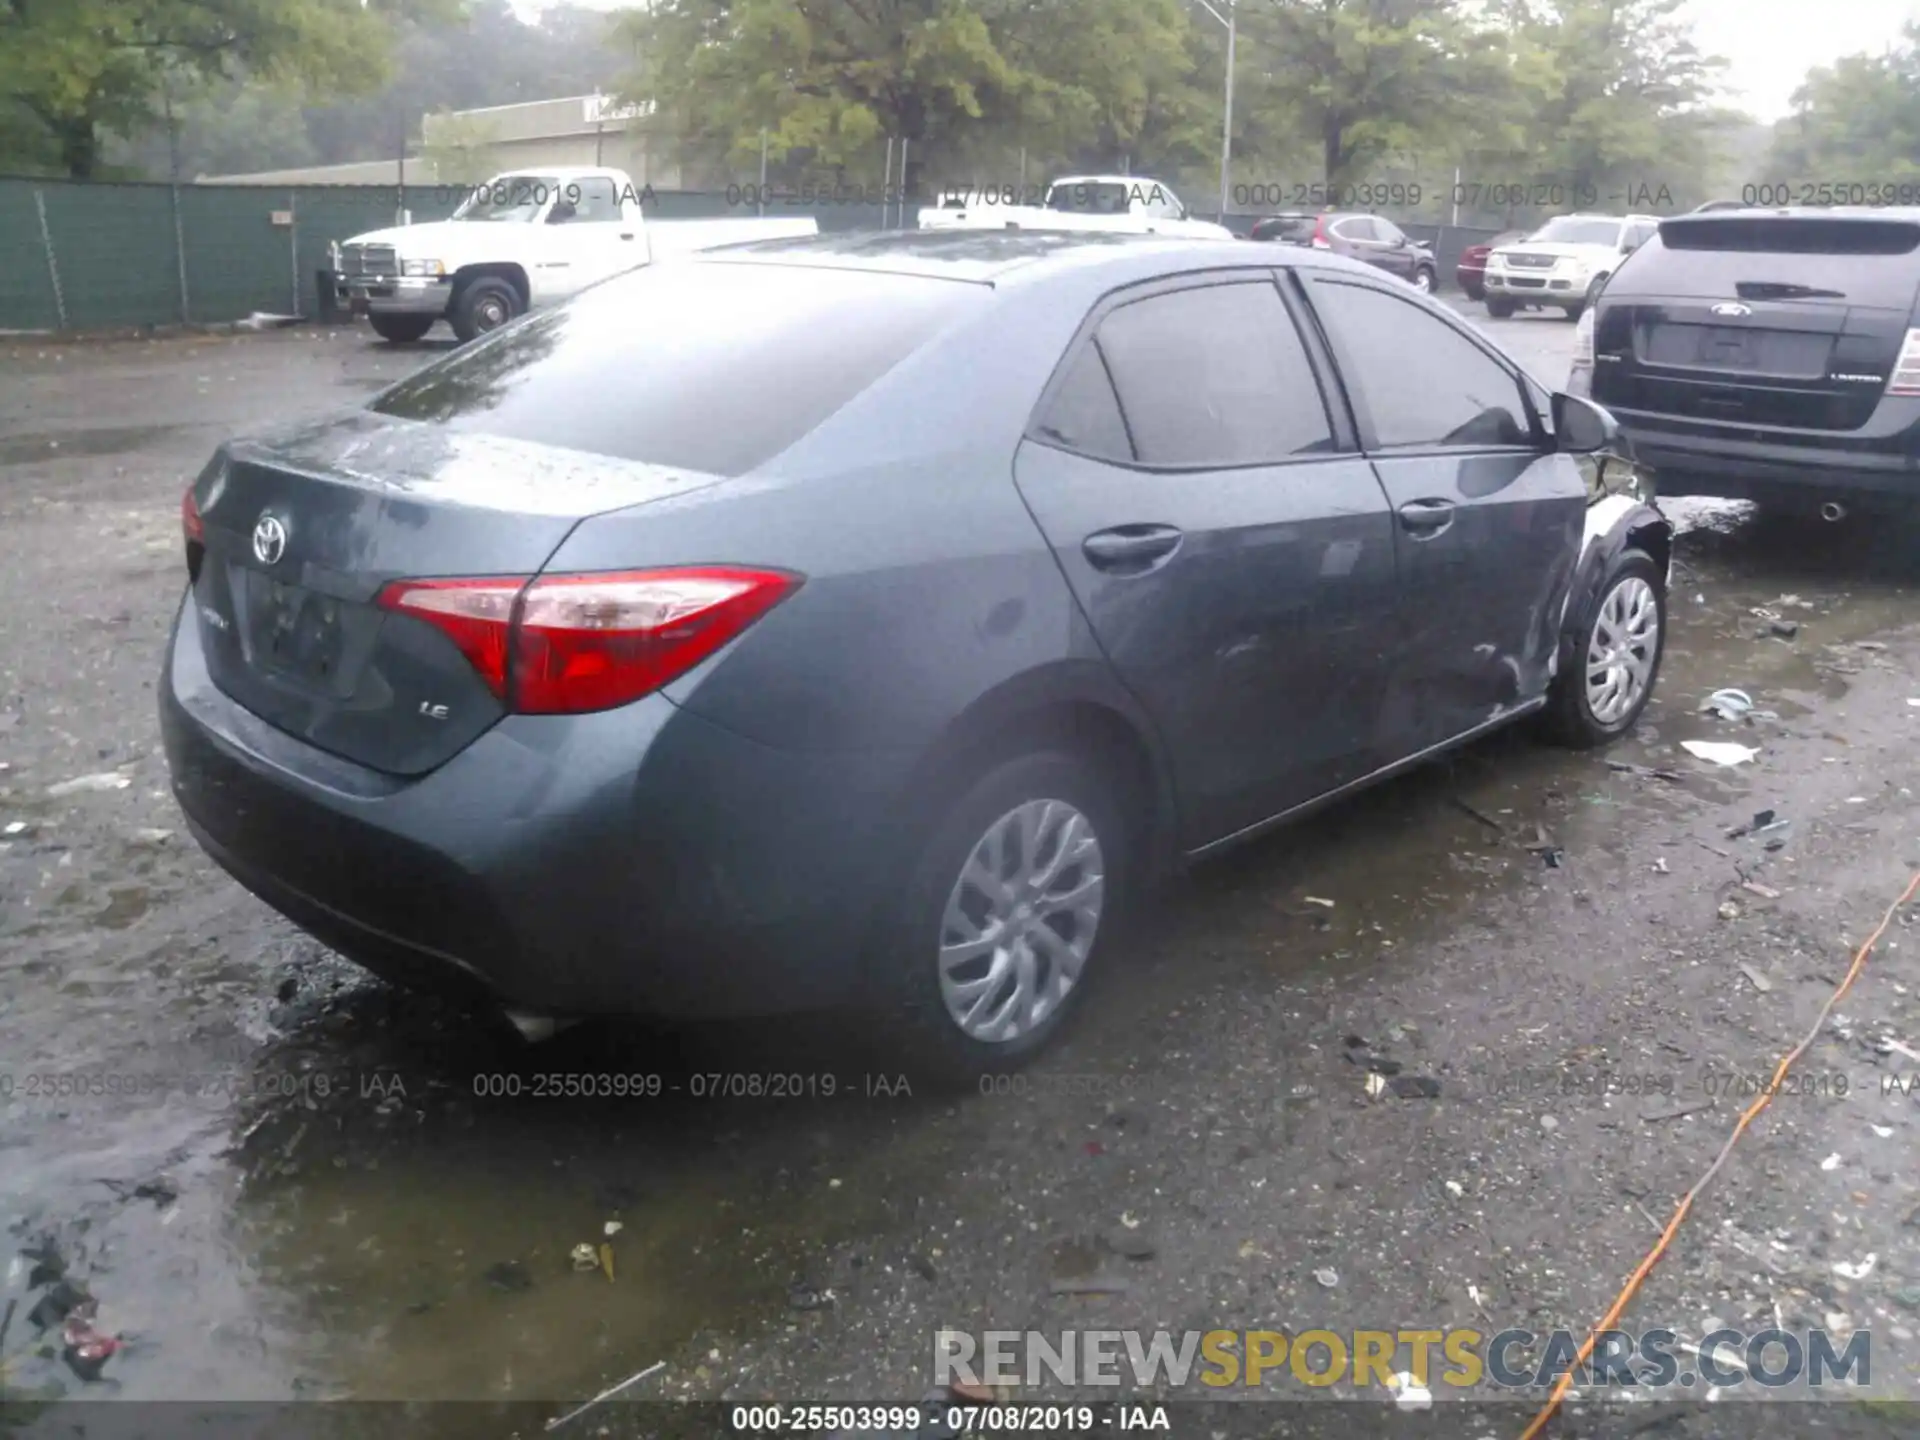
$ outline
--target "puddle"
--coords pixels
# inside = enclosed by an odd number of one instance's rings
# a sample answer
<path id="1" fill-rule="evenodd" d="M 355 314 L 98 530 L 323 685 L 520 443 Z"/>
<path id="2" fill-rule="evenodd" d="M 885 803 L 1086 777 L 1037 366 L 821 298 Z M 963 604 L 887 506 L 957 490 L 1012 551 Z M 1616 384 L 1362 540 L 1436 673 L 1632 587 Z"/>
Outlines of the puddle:
<path id="1" fill-rule="evenodd" d="M 154 443 L 181 430 L 180 426 L 103 427 L 0 437 L 0 465 L 15 465 L 77 457 L 93 457 L 124 454 Z"/>

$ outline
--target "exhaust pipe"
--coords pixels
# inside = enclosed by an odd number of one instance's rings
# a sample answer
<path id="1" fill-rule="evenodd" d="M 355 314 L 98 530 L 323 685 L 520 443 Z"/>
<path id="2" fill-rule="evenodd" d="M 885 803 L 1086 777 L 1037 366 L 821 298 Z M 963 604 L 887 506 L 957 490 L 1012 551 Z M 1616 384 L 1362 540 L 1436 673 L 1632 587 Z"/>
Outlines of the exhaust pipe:
<path id="1" fill-rule="evenodd" d="M 528 1012 L 506 1009 L 501 1013 L 527 1044 L 538 1044 L 580 1023 L 577 1019 L 533 1014 Z"/>
<path id="2" fill-rule="evenodd" d="M 1846 510 L 1840 503 L 1830 501 L 1823 504 L 1820 511 L 1822 519 L 1831 523 L 1838 522 L 1844 519 L 1846 515 Z"/>

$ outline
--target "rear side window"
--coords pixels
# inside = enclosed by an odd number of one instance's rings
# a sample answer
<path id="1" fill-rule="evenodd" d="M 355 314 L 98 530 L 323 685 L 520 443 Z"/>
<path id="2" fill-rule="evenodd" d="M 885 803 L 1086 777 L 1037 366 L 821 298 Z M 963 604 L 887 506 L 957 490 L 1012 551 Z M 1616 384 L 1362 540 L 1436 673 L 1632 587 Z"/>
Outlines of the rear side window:
<path id="1" fill-rule="evenodd" d="M 1134 459 L 1133 450 L 1107 368 L 1095 344 L 1082 345 L 1050 402 L 1035 433 L 1045 441 L 1094 458 L 1124 462 Z"/>
<path id="2" fill-rule="evenodd" d="M 1486 448 L 1530 445 L 1532 432 L 1517 377 L 1463 334 L 1419 305 L 1371 287 L 1315 278 L 1312 289 L 1314 308 L 1322 314 L 1341 357 L 1344 379 L 1360 393 L 1380 447 L 1453 447 Z"/>
<path id="3" fill-rule="evenodd" d="M 1333 443 L 1327 411 L 1294 323 L 1275 287 L 1266 280 L 1183 289 L 1120 306 L 1101 322 L 1095 339 L 1111 373 L 1139 460 L 1144 464 L 1180 468 L 1225 468 L 1271 463 L 1294 456 L 1329 451 Z"/>
<path id="4" fill-rule="evenodd" d="M 1332 228 L 1334 233 L 1344 239 L 1356 241 L 1371 241 L 1377 237 L 1373 221 L 1369 217 L 1359 216 L 1337 221 Z"/>
<path id="5" fill-rule="evenodd" d="M 1920 279 L 1920 224 L 1903 220 L 1708 215 L 1663 222 L 1656 241 L 1642 248 L 1629 275 L 1633 292 L 1681 298 L 1841 301 L 1856 305 L 1904 311 L 1913 307 Z"/>
<path id="6" fill-rule="evenodd" d="M 650 266 L 592 288 L 568 303 L 534 315 L 417 372 L 376 398 L 370 408 L 380 413 L 513 439 L 726 475 L 748 472 L 801 439 L 945 327 L 988 301 L 989 287 L 938 279 L 778 265 L 693 262 Z"/>

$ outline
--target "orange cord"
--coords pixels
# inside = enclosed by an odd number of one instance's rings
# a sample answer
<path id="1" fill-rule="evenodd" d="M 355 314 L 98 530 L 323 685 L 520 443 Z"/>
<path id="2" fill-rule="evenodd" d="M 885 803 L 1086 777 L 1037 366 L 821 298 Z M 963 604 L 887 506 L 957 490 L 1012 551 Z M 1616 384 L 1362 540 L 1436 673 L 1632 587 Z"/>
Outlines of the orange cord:
<path id="1" fill-rule="evenodd" d="M 1749 1125 L 1770 1103 L 1790 1067 L 1817 1038 L 1829 1014 L 1859 976 L 1874 945 L 1881 939 L 1897 912 L 1920 891 L 1920 872 L 1916 872 L 1900 897 L 1886 911 L 1877 927 L 1858 949 L 1845 976 L 1823 1008 L 1811 1031 L 1779 1061 L 1770 1084 L 1742 1115 L 1715 1160 L 1682 1199 L 1657 1242 L 1634 1271 L 1602 1319 L 1579 1348 L 1574 1365 L 1560 1375 L 1548 1401 L 1524 1431 L 1519 1440 L 1534 1440 L 1552 1419 L 1572 1386 L 1575 1371 L 1589 1360 L 1600 1334 L 1613 1328 L 1651 1270 L 1663 1256 L 1688 1215 L 1697 1196 L 1703 1191 Z"/>

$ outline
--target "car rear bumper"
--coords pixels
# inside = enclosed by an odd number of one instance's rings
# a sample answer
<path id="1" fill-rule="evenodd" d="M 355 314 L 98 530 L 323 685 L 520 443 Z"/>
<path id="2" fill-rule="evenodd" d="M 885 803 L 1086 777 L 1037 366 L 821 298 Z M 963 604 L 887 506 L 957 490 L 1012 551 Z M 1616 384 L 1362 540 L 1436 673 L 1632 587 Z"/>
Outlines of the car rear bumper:
<path id="1" fill-rule="evenodd" d="M 768 1014 L 832 1006 L 854 996 L 874 897 L 884 893 L 881 845 L 865 843 L 900 771 L 873 757 L 800 755 L 749 742 L 655 695 L 620 709 L 577 717 L 509 716 L 427 777 L 403 781 L 340 759 L 270 727 L 214 687 L 191 618 L 176 623 L 161 683 L 161 728 L 175 796 L 203 848 L 248 889 L 353 961 L 398 982 L 457 992 L 516 1008 L 559 1015 L 640 1014 L 687 1017 Z"/>
<path id="2" fill-rule="evenodd" d="M 1657 427 L 1635 411 L 1612 410 L 1632 443 L 1638 460 L 1654 470 L 1661 495 L 1696 495 L 1746 499 L 1825 498 L 1848 495 L 1868 501 L 1908 504 L 1920 501 L 1920 462 L 1900 453 L 1831 448 L 1693 434 Z"/>

